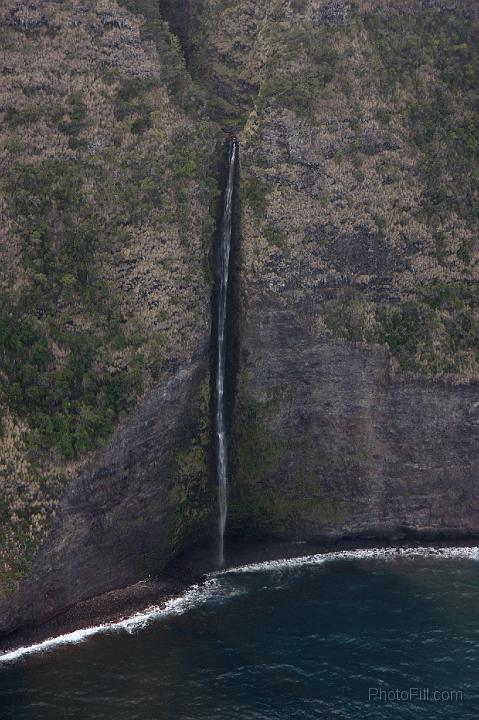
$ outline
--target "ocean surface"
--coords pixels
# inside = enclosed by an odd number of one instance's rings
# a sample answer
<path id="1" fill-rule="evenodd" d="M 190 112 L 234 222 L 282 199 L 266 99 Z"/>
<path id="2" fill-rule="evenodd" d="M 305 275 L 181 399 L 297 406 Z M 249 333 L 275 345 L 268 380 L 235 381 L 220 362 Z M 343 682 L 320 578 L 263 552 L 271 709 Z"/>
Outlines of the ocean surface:
<path id="1" fill-rule="evenodd" d="M 183 596 L 119 623 L 90 628 L 0 657 L 0 720 L 285 720 L 309 718 L 426 719 L 466 720 L 479 717 L 479 549 L 408 551 L 358 551 L 252 565 L 210 576 L 204 585 L 190 587 Z"/>

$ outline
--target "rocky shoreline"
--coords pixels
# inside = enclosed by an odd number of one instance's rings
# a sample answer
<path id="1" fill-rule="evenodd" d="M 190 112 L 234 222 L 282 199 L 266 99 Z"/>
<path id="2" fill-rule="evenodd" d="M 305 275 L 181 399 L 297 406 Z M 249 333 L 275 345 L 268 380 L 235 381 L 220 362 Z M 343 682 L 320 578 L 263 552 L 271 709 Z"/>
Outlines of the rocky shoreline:
<path id="1" fill-rule="evenodd" d="M 194 584 L 200 585 L 207 581 L 208 575 L 220 570 L 210 545 L 198 545 L 178 558 L 157 578 L 147 578 L 132 585 L 105 593 L 75 604 L 65 612 L 52 618 L 38 627 L 24 628 L 14 632 L 0 641 L 0 656 L 28 646 L 42 643 L 49 639 L 99 626 L 116 624 L 154 607 L 162 607 L 169 601 L 179 597 Z M 332 542 L 291 541 L 287 542 L 266 540 L 261 542 L 232 540 L 229 549 L 229 559 L 224 569 L 277 560 L 298 558 L 305 556 L 338 552 L 377 549 L 398 549 L 428 547 L 436 549 L 459 548 L 472 548 L 479 543 L 479 536 L 447 536 L 447 532 L 439 536 L 432 537 L 425 533 L 420 537 L 395 542 L 385 539 L 342 539 Z"/>

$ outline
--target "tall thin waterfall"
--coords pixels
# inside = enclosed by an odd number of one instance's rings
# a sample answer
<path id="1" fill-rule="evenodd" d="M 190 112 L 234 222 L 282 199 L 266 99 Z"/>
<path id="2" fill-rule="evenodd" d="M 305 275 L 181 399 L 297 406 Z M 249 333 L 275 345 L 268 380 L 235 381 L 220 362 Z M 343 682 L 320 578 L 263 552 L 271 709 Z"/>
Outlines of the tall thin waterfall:
<path id="1" fill-rule="evenodd" d="M 228 493 L 228 446 L 227 427 L 225 413 L 225 395 L 224 397 L 227 344 L 227 313 L 232 231 L 233 198 L 237 152 L 237 140 L 233 138 L 230 146 L 228 177 L 224 198 L 220 241 L 219 242 L 217 269 L 218 278 L 217 283 L 217 301 L 216 310 L 217 316 L 216 385 L 215 425 L 217 444 L 216 462 L 218 485 L 219 515 L 219 563 L 224 565 L 224 537 L 227 515 Z"/>

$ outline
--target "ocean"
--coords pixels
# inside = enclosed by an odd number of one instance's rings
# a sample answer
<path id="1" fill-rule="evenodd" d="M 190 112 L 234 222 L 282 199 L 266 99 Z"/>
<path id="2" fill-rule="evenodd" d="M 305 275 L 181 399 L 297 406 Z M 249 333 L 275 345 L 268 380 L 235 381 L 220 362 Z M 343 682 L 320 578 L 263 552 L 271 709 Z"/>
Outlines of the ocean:
<path id="1" fill-rule="evenodd" d="M 361 550 L 252 564 L 211 574 L 203 584 L 192 586 L 177 598 L 122 621 L 81 630 L 0 656 L 0 718 L 17 720 L 279 720 L 325 718 L 387 720 L 410 718 L 465 720 L 479 717 L 479 548 L 441 549 L 424 548 L 407 550 Z"/>

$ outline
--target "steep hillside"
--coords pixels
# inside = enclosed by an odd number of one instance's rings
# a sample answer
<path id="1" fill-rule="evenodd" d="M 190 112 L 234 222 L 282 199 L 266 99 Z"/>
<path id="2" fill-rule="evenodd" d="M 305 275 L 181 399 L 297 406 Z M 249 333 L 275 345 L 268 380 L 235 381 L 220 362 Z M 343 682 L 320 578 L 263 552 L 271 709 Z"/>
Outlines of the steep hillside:
<path id="1" fill-rule="evenodd" d="M 209 90 L 218 115 L 241 127 L 242 169 L 244 276 L 249 291 L 268 289 L 284 307 L 308 306 L 308 322 L 322 336 L 389 346 L 402 369 L 435 376 L 477 377 L 477 294 L 478 156 L 478 9 L 468 2 L 356 0 L 297 0 L 262 3 L 213 1 L 200 4 L 190 32 L 189 49 L 191 70 Z"/>
<path id="2" fill-rule="evenodd" d="M 479 524 L 477 497 L 477 413 L 479 364 L 478 245 L 478 67 L 479 28 L 477 11 L 470 3 L 412 2 L 334 2 L 275 2 L 259 13 L 250 2 L 230 4 L 215 21 L 214 59 L 229 53 L 216 29 L 225 23 L 233 56 L 239 47 L 247 53 L 242 72 L 258 90 L 241 137 L 241 237 L 240 368 L 235 427 L 235 470 L 230 528 L 298 536 L 423 533 L 477 531 Z M 228 76 L 228 67 L 213 65 L 215 75 Z M 237 93 L 226 94 L 235 102 L 245 86 L 240 78 Z"/>
<path id="3" fill-rule="evenodd" d="M 188 76 L 176 40 L 161 21 L 150 25 L 111 2 L 50 3 L 2 3 L 0 29 L 2 41 L 1 138 L 1 180 L 0 377 L 0 470 L 2 487 L 0 545 L 0 577 L 6 590 L 24 573 L 53 518 L 57 503 L 81 467 L 97 448 L 104 446 L 115 427 L 154 386 L 163 387 L 182 366 L 207 362 L 211 281 L 209 256 L 216 212 L 216 140 L 204 116 L 202 97 Z"/>
<path id="4" fill-rule="evenodd" d="M 477 426 L 479 422 L 478 156 L 479 152 L 479 10 L 468 0 L 201 0 L 141 0 L 22 3 L 10 0 L 0 10 L 2 57 L 0 358 L 0 474 L 4 490 L 0 504 L 1 631 L 41 621 L 81 600 L 160 571 L 181 548 L 213 528 L 217 497 L 208 472 L 210 300 L 222 130 L 234 130 L 240 142 L 238 181 L 235 336 L 237 374 L 234 407 L 228 531 L 244 537 L 255 535 L 306 539 L 471 537 L 479 534 Z"/>
<path id="5" fill-rule="evenodd" d="M 305 322 L 320 336 L 388 345 L 401 368 L 430 375 L 477 377 L 478 269 L 477 263 L 478 197 L 478 25 L 459 13 L 424 7 L 419 3 L 343 3 L 295 4 L 268 27 L 267 47 L 274 48 L 261 84 L 258 101 L 245 129 L 242 155 L 246 284 L 272 292 L 284 307 L 301 306 Z"/>

